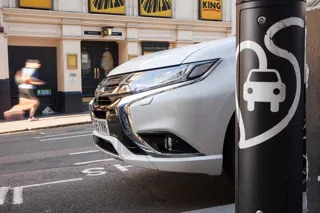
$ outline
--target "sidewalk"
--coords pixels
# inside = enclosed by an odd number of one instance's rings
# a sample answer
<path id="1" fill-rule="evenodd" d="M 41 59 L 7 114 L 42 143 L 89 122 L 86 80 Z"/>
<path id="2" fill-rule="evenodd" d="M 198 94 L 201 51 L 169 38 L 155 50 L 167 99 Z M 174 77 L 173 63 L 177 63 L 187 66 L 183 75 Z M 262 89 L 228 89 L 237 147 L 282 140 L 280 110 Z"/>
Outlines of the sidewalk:
<path id="1" fill-rule="evenodd" d="M 186 212 L 183 213 L 235 213 L 235 206 L 233 203 L 232 205 L 222 206 L 211 208 L 204 209 L 192 211 Z M 303 195 L 303 213 L 307 213 L 307 196 L 305 192 Z"/>
<path id="2" fill-rule="evenodd" d="M 4 134 L 20 132 L 33 130 L 50 128 L 57 127 L 61 127 L 75 125 L 87 124 L 91 123 L 91 119 L 89 113 L 84 113 L 86 114 L 75 114 L 63 115 L 59 115 L 44 117 L 39 117 L 39 121 L 30 122 L 27 120 L 14 121 L 8 122 L 4 121 L 0 122 L 0 134 Z"/>

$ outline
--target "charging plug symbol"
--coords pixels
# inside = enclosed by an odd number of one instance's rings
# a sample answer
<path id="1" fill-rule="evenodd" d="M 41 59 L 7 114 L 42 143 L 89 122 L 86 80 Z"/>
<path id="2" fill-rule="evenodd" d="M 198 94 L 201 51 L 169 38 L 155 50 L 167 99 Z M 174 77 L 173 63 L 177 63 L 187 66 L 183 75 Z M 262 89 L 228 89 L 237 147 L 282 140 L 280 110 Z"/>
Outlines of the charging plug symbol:
<path id="1" fill-rule="evenodd" d="M 247 101 L 247 107 L 248 111 L 254 111 L 255 107 L 255 102 L 263 102 L 270 103 L 270 112 L 279 112 L 279 104 L 286 99 L 286 85 L 282 82 L 281 77 L 278 71 L 273 69 L 263 69 L 265 70 L 257 69 L 252 69 L 249 73 L 247 80 L 244 84 L 243 91 L 244 100 Z"/>

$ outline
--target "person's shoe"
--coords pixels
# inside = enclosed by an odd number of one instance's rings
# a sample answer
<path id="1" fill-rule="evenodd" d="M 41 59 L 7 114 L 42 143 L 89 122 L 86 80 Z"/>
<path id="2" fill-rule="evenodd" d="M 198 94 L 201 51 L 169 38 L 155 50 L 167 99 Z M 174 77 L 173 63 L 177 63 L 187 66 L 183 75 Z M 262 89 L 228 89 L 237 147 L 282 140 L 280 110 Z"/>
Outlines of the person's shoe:
<path id="1" fill-rule="evenodd" d="M 36 121 L 40 120 L 34 117 L 32 117 L 28 119 L 29 122 Z"/>

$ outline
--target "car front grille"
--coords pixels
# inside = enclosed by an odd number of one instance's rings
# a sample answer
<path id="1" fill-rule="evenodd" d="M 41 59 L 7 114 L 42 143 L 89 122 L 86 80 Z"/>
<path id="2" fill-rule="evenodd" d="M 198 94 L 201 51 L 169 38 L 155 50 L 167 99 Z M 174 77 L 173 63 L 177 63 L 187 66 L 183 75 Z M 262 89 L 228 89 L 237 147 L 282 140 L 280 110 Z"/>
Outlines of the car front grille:
<path id="1" fill-rule="evenodd" d="M 111 104 L 111 100 L 107 97 L 98 97 L 96 101 L 98 105 L 103 106 L 107 106 Z"/>
<path id="2" fill-rule="evenodd" d="M 97 110 L 93 110 L 93 113 L 96 118 L 101 119 L 106 119 L 106 112 L 104 111 Z"/>

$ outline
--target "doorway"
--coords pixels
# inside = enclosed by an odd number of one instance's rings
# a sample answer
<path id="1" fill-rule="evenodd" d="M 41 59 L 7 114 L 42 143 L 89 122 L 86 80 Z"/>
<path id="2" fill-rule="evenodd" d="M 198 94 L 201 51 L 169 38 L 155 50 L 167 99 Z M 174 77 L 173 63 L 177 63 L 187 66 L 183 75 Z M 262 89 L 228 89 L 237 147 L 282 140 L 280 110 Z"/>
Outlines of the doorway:
<path id="1" fill-rule="evenodd" d="M 118 44 L 115 42 L 102 42 L 82 41 L 81 46 L 81 53 L 82 75 L 82 86 L 83 102 L 86 103 L 90 101 L 94 97 L 94 93 L 96 88 L 100 82 L 104 79 L 113 68 L 119 65 L 119 55 Z"/>
<path id="2" fill-rule="evenodd" d="M 40 60 L 41 66 L 39 70 L 39 79 L 43 80 L 46 84 L 41 86 L 37 86 L 35 94 L 40 101 L 40 105 L 35 115 L 40 115 L 46 107 L 50 107 L 53 111 L 58 112 L 60 111 L 57 98 L 57 52 L 56 47 L 45 47 L 23 46 L 8 46 L 9 63 L 11 98 L 11 105 L 13 106 L 19 102 L 18 91 L 14 76 L 16 72 L 24 67 L 27 59 L 35 59 Z"/>

